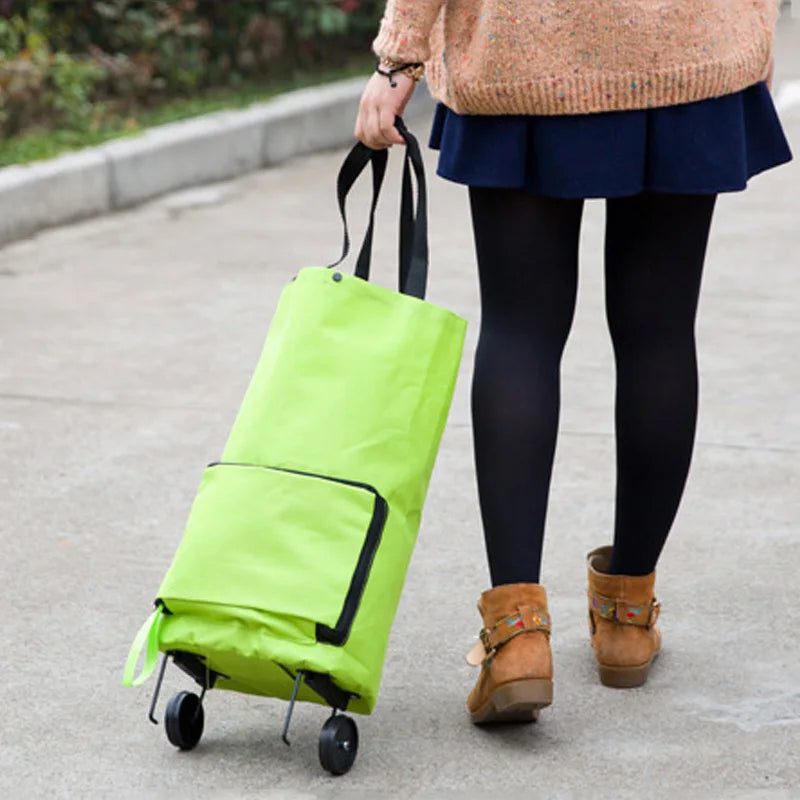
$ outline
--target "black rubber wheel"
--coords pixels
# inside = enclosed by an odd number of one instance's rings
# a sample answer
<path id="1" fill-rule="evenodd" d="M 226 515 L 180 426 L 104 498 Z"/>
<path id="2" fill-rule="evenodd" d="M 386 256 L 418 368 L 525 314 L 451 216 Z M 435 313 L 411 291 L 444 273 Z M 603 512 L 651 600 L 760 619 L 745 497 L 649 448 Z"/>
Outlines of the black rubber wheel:
<path id="1" fill-rule="evenodd" d="M 203 733 L 204 721 L 204 711 L 199 697 L 193 693 L 182 691 L 172 697 L 167 706 L 164 719 L 166 734 L 170 743 L 182 750 L 192 750 L 199 742 Z"/>
<path id="2" fill-rule="evenodd" d="M 338 715 L 329 718 L 324 725 L 319 738 L 319 759 L 324 769 L 334 775 L 342 775 L 348 772 L 352 767 L 357 755 L 359 739 L 356 723 L 348 716 Z"/>

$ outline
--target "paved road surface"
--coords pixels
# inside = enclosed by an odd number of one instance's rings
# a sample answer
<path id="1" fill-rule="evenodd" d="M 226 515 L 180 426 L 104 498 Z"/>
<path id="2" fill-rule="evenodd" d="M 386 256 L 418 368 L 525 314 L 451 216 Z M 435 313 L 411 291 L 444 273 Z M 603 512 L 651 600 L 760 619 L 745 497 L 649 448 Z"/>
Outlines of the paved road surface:
<path id="1" fill-rule="evenodd" d="M 585 224 L 579 311 L 564 365 L 564 412 L 552 496 L 545 570 L 555 624 L 556 700 L 537 725 L 486 732 L 469 726 L 462 704 L 473 676 L 461 659 L 479 625 L 473 605 L 486 580 L 471 461 L 467 356 L 392 640 L 378 712 L 361 722 L 362 749 L 352 774 L 336 781 L 322 774 L 314 752 L 323 709 L 299 708 L 289 750 L 278 739 L 283 706 L 275 701 L 211 693 L 207 701 L 207 733 L 195 753 L 178 754 L 144 718 L 149 691 L 121 689 L 121 669 L 132 635 L 145 615 L 177 542 L 203 466 L 220 453 L 280 291 L 299 266 L 330 261 L 340 242 L 331 186 L 343 152 L 314 156 L 225 185 L 174 196 L 137 210 L 48 233 L 0 251 L 0 530 L 3 611 L 0 752 L 0 796 L 11 798 L 443 798 L 454 797 L 787 798 L 800 796 L 800 616 L 797 599 L 800 552 L 800 385 L 798 317 L 800 294 L 800 162 L 755 180 L 747 193 L 722 198 L 713 235 L 699 325 L 703 378 L 699 440 L 690 485 L 660 572 L 665 651 L 645 689 L 626 692 L 604 689 L 595 678 L 586 633 L 583 554 L 610 537 L 613 492 L 612 363 L 601 303 L 602 203 L 590 203 Z M 432 298 L 470 318 L 468 357 L 474 347 L 478 317 L 475 274 L 464 190 L 438 180 L 432 183 Z M 778 87 L 800 78 L 800 19 L 781 29 Z M 394 251 L 392 203 L 387 202 L 380 232 L 379 261 L 391 265 Z M 784 121 L 800 153 L 800 105 L 787 103 Z M 186 684 L 173 672 L 167 689 Z M 378 276 L 391 281 L 389 265 Z"/>

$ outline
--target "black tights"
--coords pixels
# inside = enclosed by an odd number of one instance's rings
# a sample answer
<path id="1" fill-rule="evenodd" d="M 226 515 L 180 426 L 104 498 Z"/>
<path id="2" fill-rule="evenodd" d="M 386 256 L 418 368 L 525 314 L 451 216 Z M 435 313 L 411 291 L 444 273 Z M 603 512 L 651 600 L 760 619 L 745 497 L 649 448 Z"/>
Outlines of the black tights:
<path id="1" fill-rule="evenodd" d="M 517 190 L 470 188 L 470 197 L 481 286 L 482 320 L 475 365 L 472 400 L 475 454 L 479 494 L 492 583 L 539 582 L 543 536 L 560 407 L 560 361 L 574 315 L 578 270 L 578 247 L 583 201 L 546 198 Z M 653 571 L 674 519 L 682 495 L 691 460 L 697 412 L 698 384 L 694 328 L 702 270 L 716 196 L 649 194 L 607 201 L 606 260 L 606 310 L 615 354 L 617 377 L 616 410 L 617 474 L 616 513 L 611 571 L 617 574 L 642 575 Z"/>

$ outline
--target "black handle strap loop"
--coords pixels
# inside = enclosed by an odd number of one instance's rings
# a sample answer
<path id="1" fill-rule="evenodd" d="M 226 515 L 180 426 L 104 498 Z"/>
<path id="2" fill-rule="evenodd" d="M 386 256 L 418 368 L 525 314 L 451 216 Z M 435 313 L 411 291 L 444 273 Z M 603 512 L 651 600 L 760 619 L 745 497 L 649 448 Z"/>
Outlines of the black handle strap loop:
<path id="1" fill-rule="evenodd" d="M 350 240 L 346 212 L 346 199 L 354 184 L 369 163 L 372 167 L 373 183 L 373 194 L 370 212 L 370 220 L 358 258 L 355 273 L 360 278 L 368 281 L 371 259 L 375 216 L 378 200 L 385 175 L 388 156 L 386 151 L 374 151 L 359 142 L 352 149 L 341 168 L 337 181 L 337 198 L 344 229 L 344 236 L 342 253 L 339 259 L 328 267 L 333 268 L 337 266 L 348 256 L 350 249 Z"/>
<path id="2" fill-rule="evenodd" d="M 402 293 L 424 299 L 426 293 L 429 258 L 427 219 L 427 189 L 423 162 L 418 142 L 409 132 L 400 117 L 396 117 L 395 125 L 406 141 L 406 153 L 404 167 L 400 222 L 400 281 L 399 288 Z M 412 169 L 416 183 L 416 206 L 413 202 Z"/>
<path id="3" fill-rule="evenodd" d="M 400 219 L 399 288 L 401 293 L 424 299 L 427 281 L 428 263 L 427 196 L 423 162 L 418 142 L 407 129 L 401 118 L 396 117 L 395 126 L 406 141 L 403 172 Z M 337 197 L 344 228 L 344 241 L 341 257 L 330 268 L 338 266 L 349 254 L 351 245 L 346 214 L 346 199 L 353 186 L 368 165 L 372 166 L 373 192 L 369 222 L 355 268 L 355 276 L 369 281 L 374 231 L 375 213 L 386 170 L 388 155 L 387 150 L 373 150 L 358 142 L 345 159 L 337 180 Z M 412 173 L 416 183 L 416 205 L 414 201 L 414 188 L 412 182 Z"/>

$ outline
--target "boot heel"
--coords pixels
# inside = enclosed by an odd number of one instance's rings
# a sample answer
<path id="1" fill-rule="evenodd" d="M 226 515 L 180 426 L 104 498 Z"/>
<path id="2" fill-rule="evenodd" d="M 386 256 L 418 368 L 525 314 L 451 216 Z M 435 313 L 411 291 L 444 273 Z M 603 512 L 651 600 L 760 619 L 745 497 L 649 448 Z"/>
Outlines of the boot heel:
<path id="1" fill-rule="evenodd" d="M 649 663 L 643 665 L 632 667 L 618 667 L 598 665 L 598 671 L 601 683 L 607 687 L 618 688 L 634 688 L 643 685 L 647 680 L 651 664 Z"/>
<path id="2" fill-rule="evenodd" d="M 553 685 L 551 680 L 543 679 L 526 679 L 511 682 L 500 686 L 492 692 L 486 704 L 479 710 L 471 714 L 472 722 L 477 724 L 495 722 L 536 722 L 539 710 L 550 705 L 553 698 Z"/>

